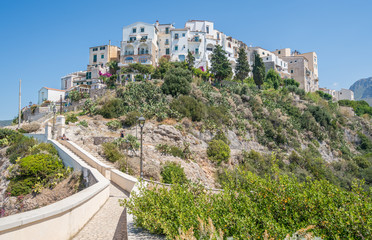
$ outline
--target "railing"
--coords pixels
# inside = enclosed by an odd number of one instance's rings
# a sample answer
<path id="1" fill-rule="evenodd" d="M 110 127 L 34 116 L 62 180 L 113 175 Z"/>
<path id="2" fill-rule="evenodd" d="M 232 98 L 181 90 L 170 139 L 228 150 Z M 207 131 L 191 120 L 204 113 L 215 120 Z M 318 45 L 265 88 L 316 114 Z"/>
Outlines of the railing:
<path id="1" fill-rule="evenodd" d="M 200 37 L 199 39 L 192 38 L 190 39 L 189 37 L 188 41 L 191 42 L 193 42 L 200 43 L 201 41 Z"/>

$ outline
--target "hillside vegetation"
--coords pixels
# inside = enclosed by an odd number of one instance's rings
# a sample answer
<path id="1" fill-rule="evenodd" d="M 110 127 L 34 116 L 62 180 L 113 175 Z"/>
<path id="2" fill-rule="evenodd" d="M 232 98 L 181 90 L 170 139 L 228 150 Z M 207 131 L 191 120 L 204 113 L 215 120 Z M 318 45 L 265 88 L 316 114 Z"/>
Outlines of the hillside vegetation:
<path id="1" fill-rule="evenodd" d="M 221 80 L 230 78 L 223 72 L 201 72 L 191 68 L 187 63 L 172 63 L 164 60 L 155 71 L 162 79 L 144 80 L 113 86 L 111 92 L 94 103 L 90 102 L 85 107 L 89 112 L 121 123 L 123 128 L 136 124 L 136 119 L 142 115 L 149 120 L 162 122 L 174 119 L 181 124 L 187 122 L 188 127 L 184 129 L 185 124 L 175 126 L 185 134 L 209 133 L 213 135 L 204 153 L 210 163 L 218 170 L 214 178 L 217 185 L 224 189 L 222 193 L 212 194 L 203 187 L 185 180 L 181 167 L 167 164 L 162 173 L 164 182 L 175 183 L 170 189 L 160 188 L 143 189 L 128 202 L 123 203 L 135 217 L 137 224 L 153 232 L 161 233 L 172 239 L 191 229 L 198 239 L 202 239 L 198 229 L 199 221 L 206 222 L 210 219 L 226 236 L 238 239 L 257 239 L 266 233 L 275 238 L 282 239 L 289 234 L 313 224 L 315 235 L 326 239 L 349 238 L 365 238 L 371 235 L 371 193 L 372 175 L 371 108 L 361 104 L 331 102 L 326 95 L 318 93 L 305 93 L 293 79 L 282 79 L 273 70 L 262 80 L 255 78 Z M 157 147 L 158 151 L 178 157 L 183 161 L 195 161 L 189 155 L 189 143 L 185 141 L 182 149 L 162 144 Z M 233 133 L 240 143 L 251 147 L 238 151 L 230 151 L 233 144 L 227 133 Z M 262 68 L 252 72 L 263 74 Z M 216 80 L 212 83 L 208 80 L 211 75 Z M 225 74 L 217 78 L 216 74 Z M 251 146 L 259 146 L 258 150 Z"/>

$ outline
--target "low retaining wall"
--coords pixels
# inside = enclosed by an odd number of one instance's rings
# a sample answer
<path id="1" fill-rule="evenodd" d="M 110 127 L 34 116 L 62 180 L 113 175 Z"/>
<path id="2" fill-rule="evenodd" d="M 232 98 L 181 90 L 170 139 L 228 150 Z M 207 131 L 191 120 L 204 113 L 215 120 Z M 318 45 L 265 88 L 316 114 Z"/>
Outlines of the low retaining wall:
<path id="1" fill-rule="evenodd" d="M 69 239 L 75 235 L 94 215 L 106 201 L 109 197 L 109 181 L 96 170 L 89 166 L 73 154 L 65 147 L 56 141 L 49 140 L 56 148 L 61 157 L 67 166 L 71 166 L 87 175 L 86 177 L 90 179 L 94 179 L 96 183 L 90 182 L 91 186 L 65 199 L 44 207 L 26 212 L 13 215 L 8 217 L 0 218 L 0 240 L 44 239 L 63 240 Z"/>
<path id="2" fill-rule="evenodd" d="M 45 134 L 33 134 L 25 133 L 24 135 L 28 137 L 32 137 L 39 141 L 40 142 L 46 142 L 49 140 L 47 139 Z"/>
<path id="3" fill-rule="evenodd" d="M 128 192 L 129 193 L 133 190 L 138 182 L 138 180 L 134 177 L 124 173 L 116 169 L 111 169 L 111 181 L 113 182 L 124 190 Z"/>

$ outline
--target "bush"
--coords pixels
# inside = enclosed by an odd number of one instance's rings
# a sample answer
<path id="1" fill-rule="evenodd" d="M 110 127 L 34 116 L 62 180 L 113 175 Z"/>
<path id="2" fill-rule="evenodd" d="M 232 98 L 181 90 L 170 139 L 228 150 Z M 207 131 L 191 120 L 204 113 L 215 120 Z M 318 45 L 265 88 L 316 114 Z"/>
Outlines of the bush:
<path id="1" fill-rule="evenodd" d="M 30 155 L 21 159 L 17 163 L 18 167 L 8 186 L 7 191 L 11 193 L 12 196 L 16 196 L 23 195 L 30 193 L 36 184 L 52 187 L 56 184 L 58 180 L 65 177 L 67 172 L 63 165 L 62 160 L 55 155 L 45 154 L 38 154 L 34 155 Z"/>
<path id="2" fill-rule="evenodd" d="M 84 102 L 83 111 L 87 114 L 91 115 L 95 114 L 96 110 L 96 103 L 91 100 L 92 99 L 88 99 Z"/>
<path id="3" fill-rule="evenodd" d="M 171 102 L 170 107 L 172 110 L 176 111 L 182 115 L 183 117 L 187 117 L 192 119 L 194 121 L 200 121 L 205 118 L 206 114 L 206 107 L 202 102 L 198 101 L 192 97 L 188 96 L 184 96 L 182 95 L 175 99 Z"/>
<path id="4" fill-rule="evenodd" d="M 84 126 L 83 127 L 87 128 L 88 126 L 88 122 L 85 120 L 81 121 L 76 125 Z"/>
<path id="5" fill-rule="evenodd" d="M 116 144 L 112 143 L 103 143 L 102 145 L 104 154 L 107 160 L 111 162 L 116 162 L 122 159 L 125 159 L 125 155 L 119 151 L 118 147 Z"/>
<path id="6" fill-rule="evenodd" d="M 372 142 L 367 136 L 360 132 L 358 132 L 358 136 L 360 140 L 360 143 L 358 148 L 362 150 L 364 150 L 368 152 L 372 152 Z"/>
<path id="7" fill-rule="evenodd" d="M 136 224 L 154 233 L 165 234 L 170 240 L 178 236 L 180 230 L 185 231 L 193 227 L 196 239 L 202 239 L 198 227 L 199 223 L 198 218 L 205 222 L 209 217 L 217 229 L 221 229 L 225 238 L 242 239 L 260 239 L 265 232 L 275 239 L 284 239 L 287 234 L 291 235 L 299 229 L 312 225 L 317 226 L 312 230 L 314 235 L 326 239 L 368 239 L 372 230 L 372 225 L 368 224 L 372 209 L 372 201 L 368 194 L 362 190 L 360 183 L 355 182 L 351 192 L 339 188 L 326 181 L 308 181 L 300 183 L 295 178 L 278 173 L 275 166 L 269 171 L 276 172 L 273 178 L 268 176 L 260 177 L 248 171 L 237 171 L 238 178 L 228 173 L 223 192 L 212 193 L 201 186 L 190 183 L 182 185 L 175 184 L 168 188 L 149 188 L 142 187 L 139 192 L 132 194 L 130 199 L 122 201 L 122 205 L 126 207 L 129 213 L 134 215 Z"/>
<path id="8" fill-rule="evenodd" d="M 319 91 L 319 90 L 315 92 L 321 97 L 326 100 L 332 100 L 333 99 L 332 95 L 331 95 L 327 93 L 322 92 L 324 91 Z"/>
<path id="9" fill-rule="evenodd" d="M 31 147 L 29 151 L 30 155 L 34 155 L 43 153 L 45 154 L 56 155 L 57 157 L 58 153 L 58 152 L 51 143 L 40 143 L 36 145 L 32 147 Z"/>
<path id="10" fill-rule="evenodd" d="M 187 182 L 187 179 L 183 169 L 179 164 L 172 162 L 167 162 L 163 167 L 161 171 L 162 181 L 163 183 L 172 184 L 183 184 Z"/>
<path id="11" fill-rule="evenodd" d="M 284 79 L 284 82 L 285 86 L 293 86 L 298 88 L 300 85 L 300 83 L 293 79 Z"/>
<path id="12" fill-rule="evenodd" d="M 230 142 L 223 131 L 222 130 L 218 130 L 218 131 L 215 136 L 214 136 L 212 140 L 221 140 L 228 145 L 230 144 Z"/>
<path id="13" fill-rule="evenodd" d="M 125 113 L 125 109 L 123 104 L 123 100 L 119 99 L 120 98 L 115 98 L 105 103 L 97 112 L 105 118 L 117 118 L 121 116 Z"/>
<path id="14" fill-rule="evenodd" d="M 139 74 L 138 74 L 136 75 L 135 76 L 135 81 L 144 81 L 144 79 L 143 75 Z"/>
<path id="15" fill-rule="evenodd" d="M 40 128 L 40 124 L 36 122 L 34 122 L 27 124 L 23 124 L 21 127 L 24 132 L 26 133 L 30 133 L 38 131 Z"/>
<path id="16" fill-rule="evenodd" d="M 120 121 L 116 120 L 112 120 L 110 121 L 106 124 L 110 130 L 116 131 L 117 130 L 122 127 L 122 125 Z"/>
<path id="17" fill-rule="evenodd" d="M 192 76 L 191 72 L 187 69 L 181 68 L 172 68 L 165 74 L 164 81 L 164 82 L 161 88 L 163 92 L 164 93 L 168 95 L 169 94 L 173 96 L 183 95 L 187 95 L 190 93 L 191 89 Z"/>
<path id="18" fill-rule="evenodd" d="M 209 144 L 207 151 L 208 158 L 213 161 L 218 163 L 218 164 L 222 162 L 226 162 L 229 160 L 230 156 L 230 148 L 224 141 L 220 140 L 212 140 Z"/>
<path id="19" fill-rule="evenodd" d="M 127 114 L 126 114 L 125 118 L 123 122 L 124 125 L 130 127 L 136 125 L 138 122 L 138 118 L 142 115 L 138 112 L 136 111 L 132 111 Z"/>
<path id="20" fill-rule="evenodd" d="M 14 140 L 14 144 L 13 144 L 7 149 L 6 153 L 9 157 L 10 162 L 14 164 L 18 157 L 22 158 L 28 155 L 28 153 L 29 149 L 39 143 L 34 138 L 30 138 L 22 135 L 18 135 Z"/>
<path id="21" fill-rule="evenodd" d="M 156 150 L 158 150 L 161 154 L 175 156 L 173 157 L 178 157 L 183 159 L 187 158 L 186 157 L 184 153 L 184 150 L 176 146 L 170 146 L 167 144 L 159 144 L 156 146 Z"/>
<path id="22" fill-rule="evenodd" d="M 338 102 L 340 106 L 348 106 L 353 108 L 356 115 L 361 116 L 365 114 L 367 114 L 370 116 L 372 116 L 372 109 L 366 101 L 362 100 L 359 101 L 343 100 L 338 101 Z"/>
<path id="23" fill-rule="evenodd" d="M 230 117 L 231 117 L 229 112 L 228 109 L 220 105 L 221 106 L 211 106 L 207 108 L 207 119 L 212 122 L 220 126 L 229 124 Z"/>
<path id="24" fill-rule="evenodd" d="M 78 120 L 77 116 L 74 114 L 68 114 L 66 117 L 65 123 L 68 125 L 70 122 L 73 123 L 77 122 Z"/>

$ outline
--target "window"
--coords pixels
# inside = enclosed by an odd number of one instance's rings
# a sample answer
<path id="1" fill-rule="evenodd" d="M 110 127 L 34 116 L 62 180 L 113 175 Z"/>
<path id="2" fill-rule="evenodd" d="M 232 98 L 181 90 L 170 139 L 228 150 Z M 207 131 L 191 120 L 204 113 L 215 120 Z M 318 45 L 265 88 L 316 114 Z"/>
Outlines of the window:
<path id="1" fill-rule="evenodd" d="M 136 28 L 133 28 L 132 31 L 132 33 L 136 33 Z"/>
<path id="2" fill-rule="evenodd" d="M 195 54 L 199 54 L 199 49 L 197 48 L 195 48 Z"/>
<path id="3" fill-rule="evenodd" d="M 136 37 L 130 37 L 130 42 L 132 42 L 136 40 Z"/>
<path id="4" fill-rule="evenodd" d="M 231 47 L 231 43 L 229 41 L 228 46 L 230 49 Z"/>
<path id="5" fill-rule="evenodd" d="M 206 32 L 209 33 L 209 26 L 206 26 Z"/>
<path id="6" fill-rule="evenodd" d="M 195 42 L 199 42 L 199 36 L 195 36 L 194 40 L 195 38 Z"/>
<path id="7" fill-rule="evenodd" d="M 86 75 L 86 79 L 91 79 L 91 72 L 87 72 Z"/>
<path id="8" fill-rule="evenodd" d="M 100 50 L 105 50 L 105 46 L 101 47 L 100 46 Z"/>
<path id="9" fill-rule="evenodd" d="M 170 53 L 170 52 L 169 48 L 166 48 L 166 55 L 169 55 Z"/>
<path id="10" fill-rule="evenodd" d="M 175 39 L 179 39 L 179 36 L 177 32 L 175 35 Z"/>
<path id="11" fill-rule="evenodd" d="M 93 62 L 97 62 L 97 55 L 93 55 Z"/>
<path id="12" fill-rule="evenodd" d="M 143 26 L 140 30 L 141 32 L 145 32 L 143 31 L 145 30 Z"/>
<path id="13" fill-rule="evenodd" d="M 182 37 L 185 37 L 185 33 L 182 33 Z"/>
<path id="14" fill-rule="evenodd" d="M 217 33 L 217 39 L 220 40 L 220 35 L 221 34 Z"/>
<path id="15" fill-rule="evenodd" d="M 98 51 L 98 48 L 93 48 L 93 51 Z"/>
<path id="16" fill-rule="evenodd" d="M 262 51 L 262 55 L 265 55 L 264 51 L 263 53 Z"/>
<path id="17" fill-rule="evenodd" d="M 104 55 L 102 53 L 101 58 L 102 59 L 104 59 Z"/>
<path id="18" fill-rule="evenodd" d="M 185 61 L 185 55 L 180 55 L 178 56 L 180 61 L 182 62 Z"/>
<path id="19" fill-rule="evenodd" d="M 291 69 L 291 73 L 294 73 L 293 69 L 292 71 Z"/>
<path id="20" fill-rule="evenodd" d="M 175 51 L 178 51 L 178 45 L 175 45 Z"/>
<path id="21" fill-rule="evenodd" d="M 281 51 L 278 51 L 278 54 L 281 54 Z"/>
<path id="22" fill-rule="evenodd" d="M 169 34 L 169 28 L 167 28 L 169 27 L 165 28 L 165 33 L 168 34 Z"/>
<path id="23" fill-rule="evenodd" d="M 169 45 L 169 39 L 166 39 L 165 44 L 165 45 Z"/>
<path id="24" fill-rule="evenodd" d="M 269 60 L 268 56 L 266 59 L 267 60 Z"/>

